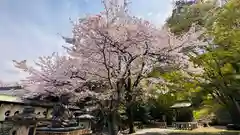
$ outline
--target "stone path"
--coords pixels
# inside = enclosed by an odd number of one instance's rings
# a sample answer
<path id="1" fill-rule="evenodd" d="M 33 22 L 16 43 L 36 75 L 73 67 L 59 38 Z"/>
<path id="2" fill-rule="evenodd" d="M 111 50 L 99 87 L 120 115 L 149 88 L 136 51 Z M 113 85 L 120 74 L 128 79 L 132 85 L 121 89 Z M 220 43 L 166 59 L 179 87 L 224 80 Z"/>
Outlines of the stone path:
<path id="1" fill-rule="evenodd" d="M 135 133 L 131 135 L 166 135 L 170 132 L 174 131 L 174 129 L 172 128 L 165 129 L 155 128 L 151 128 L 149 129 L 145 129 L 139 130 Z M 215 126 L 213 127 L 204 127 L 206 128 L 201 127 L 197 129 L 195 129 L 193 130 L 188 132 L 219 132 L 226 131 L 225 127 L 221 126 Z"/>
<path id="2" fill-rule="evenodd" d="M 131 135 L 167 135 L 168 132 L 172 131 L 172 129 L 165 129 L 155 128 L 151 128 L 149 129 L 144 129 L 140 130 L 133 134 Z"/>

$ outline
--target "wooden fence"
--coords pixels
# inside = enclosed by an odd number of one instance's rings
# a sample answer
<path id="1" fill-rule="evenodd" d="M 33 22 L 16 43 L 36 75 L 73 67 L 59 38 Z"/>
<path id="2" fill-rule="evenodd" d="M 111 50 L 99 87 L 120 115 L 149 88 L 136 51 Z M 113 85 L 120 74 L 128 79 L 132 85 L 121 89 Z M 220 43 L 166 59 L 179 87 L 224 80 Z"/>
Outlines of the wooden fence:
<path id="1" fill-rule="evenodd" d="M 173 122 L 173 127 L 177 129 L 184 130 L 192 130 L 198 128 L 198 123 L 196 122 Z"/>

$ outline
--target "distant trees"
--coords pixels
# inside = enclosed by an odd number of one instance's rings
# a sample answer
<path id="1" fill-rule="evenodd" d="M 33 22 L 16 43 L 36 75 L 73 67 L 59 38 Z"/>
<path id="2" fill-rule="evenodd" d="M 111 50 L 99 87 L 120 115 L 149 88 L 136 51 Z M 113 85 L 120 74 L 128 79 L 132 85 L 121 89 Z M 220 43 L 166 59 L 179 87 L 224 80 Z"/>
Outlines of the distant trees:
<path id="1" fill-rule="evenodd" d="M 239 59 L 239 37 L 238 39 L 239 33 L 239 7 L 240 5 L 237 0 L 231 0 L 222 8 L 216 13 L 215 20 L 208 28 L 207 26 L 207 31 L 206 36 L 212 37 L 212 42 L 209 42 L 209 46 L 206 49 L 206 53 L 200 55 L 193 60 L 195 64 L 203 68 L 204 72 L 201 76 L 206 80 L 202 85 L 203 89 L 209 92 L 214 97 L 219 100 L 220 103 L 227 107 L 232 117 L 232 121 L 239 124 L 239 119 L 237 119 L 240 114 L 240 109 L 238 101 L 239 101 L 239 80 L 235 77 L 238 76 L 239 66 L 238 67 Z"/>
<path id="2" fill-rule="evenodd" d="M 167 23 L 171 30 L 171 31 L 177 35 L 187 32 L 192 25 L 192 24 L 196 24 L 202 26 L 206 25 L 206 20 L 210 18 L 207 18 L 215 13 L 214 12 L 217 7 L 213 1 L 205 2 L 190 1 L 186 2 L 180 0 L 176 2 L 175 10 L 174 8 L 172 15 L 172 16 L 167 19 Z"/>
<path id="3" fill-rule="evenodd" d="M 198 82 L 198 86 L 200 86 L 202 94 L 203 93 L 209 94 L 221 104 L 228 109 L 229 112 L 232 117 L 232 122 L 239 124 L 240 119 L 236 119 L 240 116 L 239 99 L 239 82 L 238 78 L 239 68 L 239 37 L 239 5 L 237 0 L 231 0 L 222 7 L 214 8 L 213 12 L 204 12 L 206 13 L 205 17 L 198 15 L 194 17 L 199 18 L 204 21 L 204 25 L 200 24 L 198 22 L 193 21 L 188 25 L 180 24 L 182 27 L 187 29 L 189 25 L 198 24 L 205 31 L 201 38 L 208 43 L 199 49 L 189 49 L 187 54 L 191 62 L 193 62 L 195 66 L 201 68 L 202 72 L 198 74 L 193 74 L 190 76 L 195 78 Z M 174 27 L 178 27 L 177 23 Z M 199 53 L 201 49 L 202 53 Z M 179 23 L 184 23 L 183 21 Z"/>

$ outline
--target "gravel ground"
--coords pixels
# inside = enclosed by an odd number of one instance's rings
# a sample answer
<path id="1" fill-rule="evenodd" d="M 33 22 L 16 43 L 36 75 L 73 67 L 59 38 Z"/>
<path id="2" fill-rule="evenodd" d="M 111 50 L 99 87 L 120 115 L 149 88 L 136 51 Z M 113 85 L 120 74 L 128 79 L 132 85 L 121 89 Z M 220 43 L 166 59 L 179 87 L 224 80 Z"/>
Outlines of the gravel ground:
<path id="1" fill-rule="evenodd" d="M 149 128 L 151 129 L 145 129 L 139 130 L 135 133 L 130 135 L 167 135 L 168 132 L 172 130 L 170 129 L 165 129 L 153 128 Z M 103 133 L 101 135 L 110 135 L 107 133 Z M 94 135 L 98 135 L 100 134 L 92 134 Z M 118 135 L 122 135 L 124 134 L 120 134 Z M 125 133 L 124 135 L 126 135 Z"/>
<path id="2" fill-rule="evenodd" d="M 172 131 L 172 129 L 167 129 L 153 128 L 149 128 L 151 129 L 146 129 L 140 130 L 133 134 L 131 135 L 167 135 L 168 132 Z"/>
<path id="3" fill-rule="evenodd" d="M 170 132 L 177 131 L 172 128 L 165 129 L 155 128 L 150 128 L 148 129 L 143 129 L 137 130 L 137 132 L 131 135 L 166 135 Z M 186 130 L 181 130 L 181 132 L 194 132 L 192 133 L 201 132 L 217 132 L 226 131 L 225 127 L 208 127 L 206 128 L 200 128 L 193 130 L 190 131 Z M 108 135 L 106 132 L 104 135 Z"/>
<path id="4" fill-rule="evenodd" d="M 177 131 L 172 128 L 165 129 L 155 128 L 151 128 L 149 129 L 144 129 L 140 130 L 133 134 L 131 135 L 166 135 L 170 132 L 175 131 Z M 194 132 L 192 133 L 201 132 L 211 132 L 209 133 L 219 132 L 226 131 L 225 127 L 219 126 L 216 126 L 212 127 L 208 127 L 204 128 L 202 127 L 192 130 L 188 131 L 190 130 L 182 130 L 179 132 Z"/>

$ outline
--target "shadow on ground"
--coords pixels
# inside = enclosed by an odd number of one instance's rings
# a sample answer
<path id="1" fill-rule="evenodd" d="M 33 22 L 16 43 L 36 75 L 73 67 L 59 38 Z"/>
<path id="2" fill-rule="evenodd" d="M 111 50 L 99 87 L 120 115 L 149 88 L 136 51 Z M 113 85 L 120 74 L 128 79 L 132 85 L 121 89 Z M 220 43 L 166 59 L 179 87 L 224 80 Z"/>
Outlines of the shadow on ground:
<path id="1" fill-rule="evenodd" d="M 146 132 L 142 133 L 137 133 L 133 135 L 167 135 L 167 133 L 163 133 L 155 132 Z"/>

